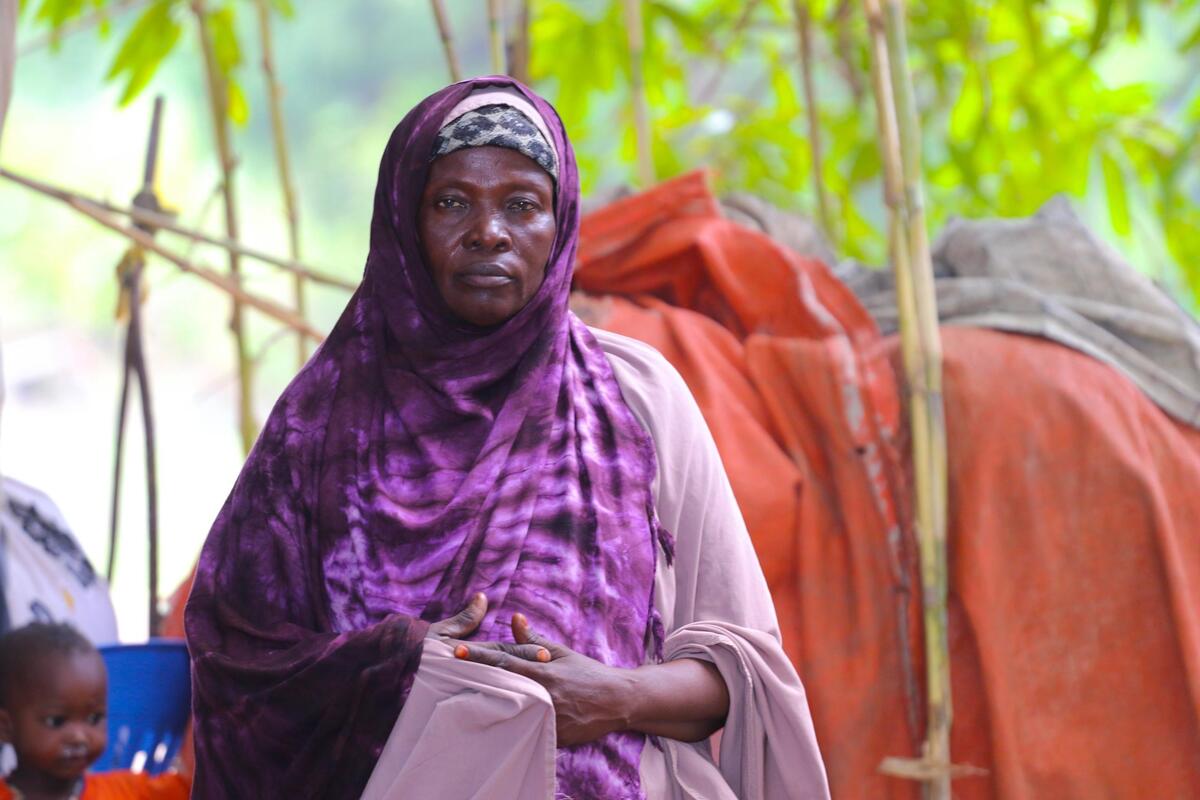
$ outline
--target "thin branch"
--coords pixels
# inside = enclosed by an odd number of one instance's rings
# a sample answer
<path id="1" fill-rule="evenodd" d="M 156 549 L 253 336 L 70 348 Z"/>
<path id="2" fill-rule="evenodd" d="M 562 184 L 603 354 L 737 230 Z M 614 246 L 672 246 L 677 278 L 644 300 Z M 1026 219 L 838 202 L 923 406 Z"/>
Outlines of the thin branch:
<path id="1" fill-rule="evenodd" d="M 820 126 L 813 70 L 811 15 L 808 0 L 793 0 L 793 8 L 796 20 L 801 82 L 804 94 L 804 99 L 812 164 L 811 169 L 814 194 L 817 202 L 818 223 L 828 242 L 834 242 L 829 200 L 823 174 L 823 158 Z"/>
<path id="2" fill-rule="evenodd" d="M 223 238 L 214 237 L 179 224 L 172 216 L 132 207 L 123 207 L 99 200 L 20 175 L 0 166 L 0 176 L 46 196 L 68 203 L 78 201 L 102 210 L 128 217 L 151 228 L 160 229 L 180 236 L 192 242 L 199 242 L 231 251 L 255 260 L 274 265 L 290 273 L 302 276 L 312 282 L 351 291 L 357 288 L 356 284 L 315 270 L 293 260 L 279 258 Z"/>
<path id="3" fill-rule="evenodd" d="M 504 32 L 502 22 L 504 13 L 503 8 L 503 0 L 487 0 L 487 11 L 492 73 L 498 75 L 505 74 Z"/>
<path id="4" fill-rule="evenodd" d="M 431 0 L 431 5 L 439 32 L 448 68 L 453 82 L 459 82 L 462 78 L 462 73 L 458 57 L 454 46 L 451 26 L 444 5 L 444 0 Z"/>
<path id="5" fill-rule="evenodd" d="M 508 35 L 506 45 L 506 52 L 509 74 L 518 81 L 528 84 L 530 80 L 529 74 L 530 50 L 530 8 L 531 0 L 518 0 L 518 7 L 515 20 L 508 29 Z"/>
<path id="6" fill-rule="evenodd" d="M 855 38 L 851 28 L 851 22 L 854 17 L 852 0 L 841 0 L 833 15 L 833 22 L 836 28 L 837 39 L 835 64 L 838 66 L 838 70 L 853 95 L 855 106 L 861 105 L 865 92 L 860 75 L 856 57 Z"/>
<path id="7" fill-rule="evenodd" d="M 156 243 L 150 235 L 136 227 L 123 225 L 114 219 L 101 207 L 88 201 L 72 197 L 58 197 L 61 201 L 105 227 L 129 239 L 142 247 L 146 251 L 156 254 L 173 264 L 185 273 L 192 274 L 224 292 L 241 304 L 255 309 L 278 322 L 309 337 L 315 342 L 321 342 L 325 336 L 289 309 L 271 300 L 261 298 L 246 291 L 228 276 L 194 264 Z M 0 168 L 0 175 L 25 184 L 24 180 Z"/>
<path id="8" fill-rule="evenodd" d="M 752 16 L 761 0 L 748 0 L 744 4 L 741 13 L 735 22 L 727 42 L 724 47 L 718 47 L 718 64 L 707 82 L 697 95 L 699 104 L 708 104 L 714 99 L 729 67 L 733 51 L 750 24 Z"/>
<path id="9" fill-rule="evenodd" d="M 639 182 L 643 190 L 651 188 L 656 181 L 652 147 L 652 135 L 644 75 L 644 36 L 641 0 L 624 0 L 624 16 L 629 54 L 630 101 L 632 106 L 635 131 Z"/>
<path id="10" fill-rule="evenodd" d="M 66 36 L 81 32 L 103 23 L 112 16 L 147 5 L 151 0 L 118 0 L 109 7 L 99 9 L 87 15 L 65 24 L 56 30 L 44 34 L 22 45 L 18 52 L 18 57 L 23 57 L 43 48 L 60 43 Z"/>
<path id="11" fill-rule="evenodd" d="M 262 71 L 267 85 L 273 142 L 288 232 L 289 256 L 294 261 L 299 261 L 300 255 L 298 212 L 288 148 L 286 128 L 282 107 L 283 91 L 275 73 L 270 23 L 270 8 L 268 0 L 256 0 L 262 51 Z M 297 314 L 302 318 L 307 318 L 304 277 L 294 273 L 294 306 Z M 308 359 L 307 343 L 304 336 L 297 336 L 297 369 L 304 366 Z"/>
<path id="12" fill-rule="evenodd" d="M 197 24 L 210 102 L 211 119 L 222 176 L 226 232 L 228 238 L 235 241 L 239 239 L 238 219 L 234 181 L 235 159 L 230 141 L 228 85 L 217 64 L 205 0 L 192 0 L 191 5 Z M 258 433 L 253 410 L 253 365 L 249 357 L 243 321 L 243 312 L 240 300 L 235 295 L 232 304 L 230 326 L 234 339 L 236 360 L 239 376 L 239 393 L 238 404 L 240 433 L 244 452 L 248 454 Z M 240 285 L 240 263 L 238 253 L 228 250 L 230 280 Z"/>

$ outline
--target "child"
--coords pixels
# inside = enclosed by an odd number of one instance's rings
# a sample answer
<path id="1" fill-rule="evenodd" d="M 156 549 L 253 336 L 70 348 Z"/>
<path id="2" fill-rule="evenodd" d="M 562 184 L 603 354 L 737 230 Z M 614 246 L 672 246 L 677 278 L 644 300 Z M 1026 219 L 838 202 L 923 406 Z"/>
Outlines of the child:
<path id="1" fill-rule="evenodd" d="M 34 623 L 0 636 L 0 743 L 11 743 L 17 755 L 17 767 L 0 785 L 0 800 L 187 800 L 190 782 L 179 774 L 168 774 L 156 777 L 124 771 L 84 775 L 86 768 L 102 755 L 107 743 L 107 674 L 103 660 L 93 645 L 69 625 Z"/>

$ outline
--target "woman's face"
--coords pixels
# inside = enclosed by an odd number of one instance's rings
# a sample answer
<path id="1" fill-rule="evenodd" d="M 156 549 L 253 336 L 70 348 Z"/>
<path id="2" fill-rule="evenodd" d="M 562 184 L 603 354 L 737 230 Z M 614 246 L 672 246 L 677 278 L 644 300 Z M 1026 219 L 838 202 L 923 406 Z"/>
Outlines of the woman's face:
<path id="1" fill-rule="evenodd" d="M 480 326 L 496 326 L 518 313 L 540 288 L 557 231 L 553 208 L 554 188 L 551 176 L 527 156 L 505 147 L 489 146 L 460 149 L 433 161 L 418 213 L 418 229 L 426 260 L 435 283 L 451 311 L 462 320 Z"/>

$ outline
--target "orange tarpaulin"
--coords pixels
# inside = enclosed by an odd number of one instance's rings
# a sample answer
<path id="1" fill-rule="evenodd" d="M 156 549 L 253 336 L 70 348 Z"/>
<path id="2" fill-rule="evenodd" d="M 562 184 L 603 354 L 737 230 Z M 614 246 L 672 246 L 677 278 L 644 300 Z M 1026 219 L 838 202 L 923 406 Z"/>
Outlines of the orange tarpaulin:
<path id="1" fill-rule="evenodd" d="M 989 772 L 954 782 L 956 798 L 1194 798 L 1200 790 L 1200 432 L 1175 424 L 1114 369 L 1051 342 L 983 330 L 943 327 L 950 480 L 950 638 L 954 707 L 953 758 Z M 767 237 L 724 220 L 698 173 L 616 203 L 584 219 L 574 305 L 590 323 L 652 343 L 675 365 L 691 388 L 713 432 L 773 592 L 787 649 L 804 681 L 836 800 L 917 800 L 918 785 L 878 774 L 884 756 L 916 756 L 925 727 L 919 583 L 908 503 L 907 429 L 896 341 L 881 338 L 861 305 L 823 264 L 791 253 Z M 172 628 L 181 630 L 182 603 L 177 603 Z"/>
<path id="2" fill-rule="evenodd" d="M 1045 341 L 978 329 L 944 328 L 946 410 L 950 451 L 950 638 L 955 716 L 952 749 L 955 761 L 988 769 L 988 777 L 955 781 L 956 798 L 1200 798 L 1200 432 L 1175 424 L 1118 372 L 1081 354 Z M 896 342 L 881 339 L 860 304 L 826 269 L 720 217 L 701 176 L 692 175 L 604 209 L 586 219 L 576 281 L 590 298 L 578 305 L 598 325 L 654 344 L 679 370 L 696 396 L 716 439 L 778 606 L 786 646 L 805 682 L 835 798 L 917 798 L 917 785 L 877 774 L 885 755 L 915 756 L 924 730 L 919 588 L 908 504 L 907 444 Z"/>

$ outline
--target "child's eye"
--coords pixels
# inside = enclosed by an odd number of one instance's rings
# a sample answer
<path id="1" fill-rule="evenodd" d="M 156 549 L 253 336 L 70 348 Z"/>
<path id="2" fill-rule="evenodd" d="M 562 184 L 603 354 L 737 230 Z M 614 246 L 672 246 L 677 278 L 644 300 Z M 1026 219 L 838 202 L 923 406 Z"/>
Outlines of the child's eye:
<path id="1" fill-rule="evenodd" d="M 95 712 L 88 716 L 88 723 L 91 725 L 98 725 L 106 719 L 106 712 Z"/>
<path id="2" fill-rule="evenodd" d="M 43 722 L 48 728 L 55 729 L 61 728 L 65 724 L 66 720 L 65 716 L 59 715 L 53 715 L 44 718 Z"/>

